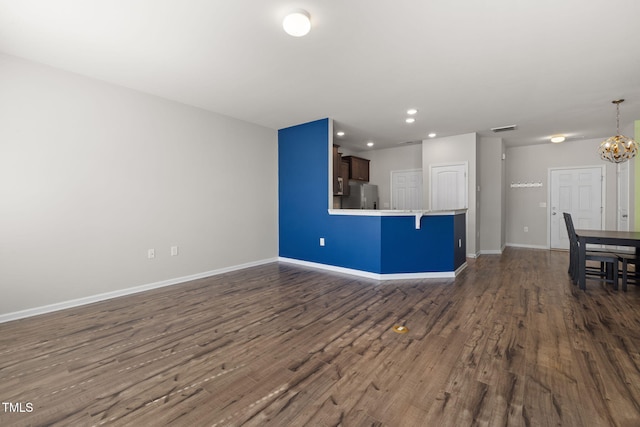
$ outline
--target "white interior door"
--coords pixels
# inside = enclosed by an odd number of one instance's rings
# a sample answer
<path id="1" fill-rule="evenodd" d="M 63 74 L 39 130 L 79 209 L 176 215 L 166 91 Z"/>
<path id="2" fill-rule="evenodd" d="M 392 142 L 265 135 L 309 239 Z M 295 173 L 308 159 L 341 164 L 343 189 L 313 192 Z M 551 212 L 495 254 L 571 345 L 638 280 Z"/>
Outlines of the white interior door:
<path id="1" fill-rule="evenodd" d="M 422 192 L 423 185 L 422 170 L 410 170 L 406 171 L 391 171 L 391 205 L 393 210 L 421 210 L 423 205 L 422 202 Z"/>
<path id="2" fill-rule="evenodd" d="M 467 163 L 457 163 L 459 164 L 437 165 L 430 166 L 431 189 L 431 210 L 445 210 L 462 209 L 468 207 L 467 186 Z"/>
<path id="3" fill-rule="evenodd" d="M 602 186 L 604 169 L 600 167 L 593 168 L 569 169 L 561 169 L 551 170 L 550 177 L 550 192 L 551 209 L 550 226 L 550 246 L 554 249 L 569 249 L 569 243 L 563 212 L 571 213 L 575 229 L 602 229 Z"/>

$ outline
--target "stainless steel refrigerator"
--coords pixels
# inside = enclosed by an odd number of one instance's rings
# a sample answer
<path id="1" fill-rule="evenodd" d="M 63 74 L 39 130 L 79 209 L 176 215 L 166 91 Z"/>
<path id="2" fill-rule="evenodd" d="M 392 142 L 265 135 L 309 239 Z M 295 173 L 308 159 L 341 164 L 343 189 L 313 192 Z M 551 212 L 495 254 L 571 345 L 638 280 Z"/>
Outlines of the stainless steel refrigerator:
<path id="1" fill-rule="evenodd" d="M 343 197 L 342 200 L 342 209 L 378 209 L 378 186 L 370 184 L 355 182 L 349 182 L 349 196 Z"/>

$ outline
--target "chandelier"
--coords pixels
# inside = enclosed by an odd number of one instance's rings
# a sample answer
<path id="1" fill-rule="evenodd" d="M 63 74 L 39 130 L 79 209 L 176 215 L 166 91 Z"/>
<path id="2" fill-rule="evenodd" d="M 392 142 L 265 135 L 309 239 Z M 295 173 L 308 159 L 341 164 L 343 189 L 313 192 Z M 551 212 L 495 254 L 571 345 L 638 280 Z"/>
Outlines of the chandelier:
<path id="1" fill-rule="evenodd" d="M 598 151 L 602 159 L 615 163 L 620 163 L 628 160 L 632 158 L 637 154 L 638 148 L 638 144 L 632 139 L 620 134 L 619 125 L 619 104 L 625 101 L 623 99 L 612 101 L 616 106 L 617 135 L 608 138 L 601 143 Z"/>

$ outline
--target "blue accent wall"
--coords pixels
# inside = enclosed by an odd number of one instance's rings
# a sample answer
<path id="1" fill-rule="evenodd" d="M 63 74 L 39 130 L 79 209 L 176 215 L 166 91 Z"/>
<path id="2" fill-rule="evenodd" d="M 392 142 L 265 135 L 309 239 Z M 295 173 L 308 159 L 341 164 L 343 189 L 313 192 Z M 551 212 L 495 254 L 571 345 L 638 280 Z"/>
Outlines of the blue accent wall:
<path id="1" fill-rule="evenodd" d="M 329 186 L 329 118 L 278 130 L 279 192 L 279 255 L 283 257 L 382 274 L 432 272 L 450 272 L 458 268 L 454 255 L 454 216 L 430 216 L 421 218 L 421 229 L 415 229 L 415 217 L 395 217 L 332 215 L 328 214 Z M 321 247 L 318 240 L 325 237 L 325 246 Z"/>
<path id="2" fill-rule="evenodd" d="M 383 217 L 382 240 L 383 269 L 385 273 L 433 272 L 454 271 L 453 252 L 453 216 L 446 216 L 430 216 L 421 218 L 421 229 L 415 230 L 415 217 Z"/>

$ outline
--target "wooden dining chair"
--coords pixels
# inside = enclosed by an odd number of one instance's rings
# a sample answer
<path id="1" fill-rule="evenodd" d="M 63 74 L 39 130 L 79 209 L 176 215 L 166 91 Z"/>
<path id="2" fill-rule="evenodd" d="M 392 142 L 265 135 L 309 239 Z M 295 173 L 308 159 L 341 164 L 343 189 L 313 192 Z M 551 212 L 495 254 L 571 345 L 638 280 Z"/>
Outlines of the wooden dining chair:
<path id="1" fill-rule="evenodd" d="M 628 253 L 617 253 L 619 260 L 622 264 L 622 290 L 627 292 L 628 283 L 632 283 L 637 285 L 638 281 L 637 268 L 637 259 L 635 254 Z M 629 271 L 629 267 L 632 265 L 635 267 L 633 272 Z"/>
<path id="2" fill-rule="evenodd" d="M 585 265 L 585 272 L 587 276 L 594 277 L 607 283 L 611 283 L 616 290 L 618 288 L 619 274 L 618 266 L 619 258 L 616 254 L 605 251 L 599 251 L 587 250 L 585 253 L 585 261 L 594 261 L 599 263 L 598 267 L 590 267 Z M 579 259 L 579 244 L 571 216 L 569 213 L 564 212 L 563 214 L 570 244 L 570 260 L 568 272 L 574 284 L 578 283 Z"/>

